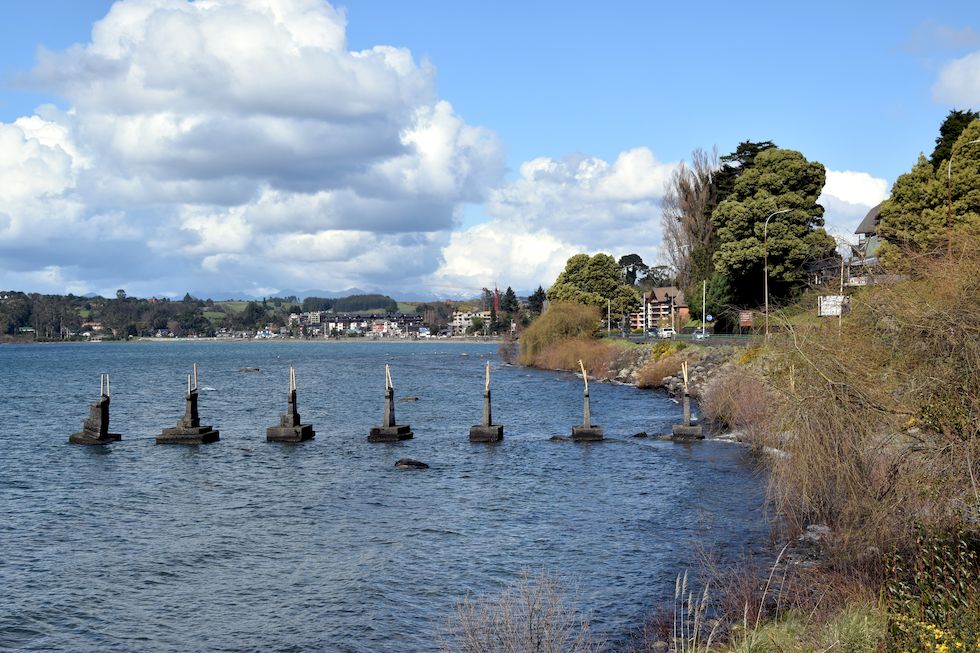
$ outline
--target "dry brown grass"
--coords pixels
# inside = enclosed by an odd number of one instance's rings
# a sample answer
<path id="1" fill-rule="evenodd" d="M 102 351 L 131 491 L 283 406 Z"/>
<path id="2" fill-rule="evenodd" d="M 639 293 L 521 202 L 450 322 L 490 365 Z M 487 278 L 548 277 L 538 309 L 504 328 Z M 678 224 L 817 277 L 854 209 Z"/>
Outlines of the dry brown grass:
<path id="1" fill-rule="evenodd" d="M 771 494 L 778 510 L 799 528 L 811 523 L 828 524 L 834 531 L 833 547 L 839 558 L 859 559 L 870 547 L 900 546 L 910 540 L 915 523 L 938 526 L 959 521 L 980 524 L 980 495 L 978 489 L 980 442 L 980 243 L 975 242 L 950 258 L 919 259 L 916 277 L 906 282 L 867 288 L 852 299 L 852 314 L 845 319 L 841 333 L 833 320 L 802 332 L 786 326 L 788 337 L 777 342 L 768 362 L 769 387 L 777 396 L 780 413 L 773 430 L 793 433 L 781 445 L 788 456 L 772 459 Z"/>
<path id="2" fill-rule="evenodd" d="M 535 651 L 558 653 L 597 653 L 604 649 L 603 640 L 591 632 L 588 616 L 579 612 L 568 598 L 560 582 L 555 576 L 542 572 L 534 576 L 525 571 L 520 579 L 497 595 L 467 598 L 457 603 L 454 616 L 447 625 L 442 637 L 442 650 L 448 653 L 525 653 Z"/>
<path id="3" fill-rule="evenodd" d="M 591 378 L 606 379 L 610 378 L 610 367 L 623 350 L 622 344 L 617 342 L 605 340 L 597 340 L 589 338 L 577 338 L 553 343 L 548 345 L 535 356 L 533 360 L 534 366 L 545 369 L 562 370 L 579 370 L 578 360 L 582 360 Z"/>
<path id="4" fill-rule="evenodd" d="M 662 341 L 650 346 L 650 358 L 639 370 L 637 376 L 637 386 L 641 388 L 648 388 L 659 387 L 665 377 L 679 375 L 682 362 L 686 361 L 691 364 L 697 361 L 700 352 L 696 349 L 688 349 L 686 343 L 667 341 Z"/>
<path id="5" fill-rule="evenodd" d="M 546 348 L 562 341 L 589 338 L 594 334 L 599 324 L 599 310 L 594 307 L 571 303 L 556 303 L 551 306 L 521 334 L 519 362 L 524 365 L 537 365 L 537 358 Z"/>
<path id="6" fill-rule="evenodd" d="M 660 386 L 665 377 L 677 375 L 680 372 L 682 363 L 686 358 L 683 354 L 675 353 L 656 360 L 650 360 L 638 371 L 637 386 L 641 388 L 651 388 Z"/>
<path id="7" fill-rule="evenodd" d="M 759 373 L 746 367 L 735 367 L 725 374 L 715 376 L 701 391 L 699 405 L 704 418 L 725 428 L 739 433 L 741 438 L 756 446 L 779 446 L 781 439 L 775 426 L 774 416 L 777 408 L 774 402 L 775 396 Z"/>

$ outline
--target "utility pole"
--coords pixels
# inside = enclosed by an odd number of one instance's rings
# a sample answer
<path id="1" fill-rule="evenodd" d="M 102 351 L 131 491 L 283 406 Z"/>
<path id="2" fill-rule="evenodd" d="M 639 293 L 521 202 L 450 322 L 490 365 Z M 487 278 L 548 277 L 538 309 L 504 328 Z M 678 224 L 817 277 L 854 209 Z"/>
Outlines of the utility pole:
<path id="1" fill-rule="evenodd" d="M 607 298 L 607 337 L 611 336 L 611 300 Z"/>
<path id="2" fill-rule="evenodd" d="M 765 336 L 767 343 L 769 338 L 769 303 L 768 280 L 768 241 L 767 234 L 768 222 L 773 216 L 790 211 L 792 209 L 781 209 L 772 213 L 765 219 L 764 226 L 764 284 L 765 306 Z"/>
<path id="3" fill-rule="evenodd" d="M 706 280 L 703 280 L 703 288 L 702 311 L 702 337 L 706 331 Z"/>
<path id="4" fill-rule="evenodd" d="M 840 338 L 842 334 L 842 318 L 844 307 L 843 284 L 844 286 L 844 256 L 841 254 L 840 288 L 839 291 L 839 296 L 840 306 L 838 318 L 838 337 Z"/>

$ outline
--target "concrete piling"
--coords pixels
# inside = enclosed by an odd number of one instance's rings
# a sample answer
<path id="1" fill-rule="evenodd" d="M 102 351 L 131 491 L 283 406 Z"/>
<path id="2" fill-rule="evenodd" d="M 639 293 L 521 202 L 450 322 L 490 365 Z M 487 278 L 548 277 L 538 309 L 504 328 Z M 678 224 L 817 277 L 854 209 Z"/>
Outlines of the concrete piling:
<path id="1" fill-rule="evenodd" d="M 379 427 L 372 427 L 368 437 L 368 442 L 394 442 L 413 438 L 413 433 L 410 425 L 399 425 L 395 423 L 394 394 L 393 384 L 391 379 L 390 366 L 385 364 L 385 395 L 383 419 L 383 424 Z"/>
<path id="2" fill-rule="evenodd" d="M 682 372 L 684 381 L 683 386 L 683 420 L 682 424 L 675 424 L 672 428 L 672 434 L 675 438 L 694 439 L 703 439 L 702 428 L 700 424 L 692 424 L 690 405 L 688 366 L 686 361 L 682 363 Z"/>
<path id="3" fill-rule="evenodd" d="M 156 444 L 205 444 L 219 441 L 219 432 L 209 425 L 201 426 L 198 410 L 197 364 L 193 365 L 193 375 L 188 375 L 187 382 L 187 393 L 185 397 L 185 411 L 184 415 L 173 428 L 165 428 L 156 438 Z"/>
<path id="4" fill-rule="evenodd" d="M 590 400 L 587 372 L 582 361 L 579 360 L 580 368 L 582 372 L 584 384 L 583 407 L 583 422 L 581 425 L 572 427 L 572 440 L 579 442 L 602 441 L 604 436 L 602 427 L 591 423 Z"/>
<path id="5" fill-rule="evenodd" d="M 490 363 L 486 362 L 486 376 L 483 407 L 483 412 L 482 423 L 479 425 L 475 425 L 470 428 L 469 437 L 469 442 L 495 442 L 503 439 L 503 425 L 496 425 L 492 423 L 490 379 Z"/>
<path id="6" fill-rule="evenodd" d="M 268 427 L 266 431 L 267 441 L 294 443 L 306 441 L 315 437 L 315 433 L 311 424 L 302 424 L 297 405 L 297 388 L 296 377 L 294 368 L 290 367 L 289 389 L 287 397 L 287 412 L 280 415 L 280 423 L 275 426 Z"/>
<path id="7" fill-rule="evenodd" d="M 109 408 L 111 391 L 109 373 L 100 374 L 100 398 L 89 407 L 89 416 L 83 422 L 83 429 L 79 432 L 71 434 L 68 441 L 73 444 L 94 445 L 100 445 L 121 440 L 121 435 L 117 433 L 109 433 Z"/>

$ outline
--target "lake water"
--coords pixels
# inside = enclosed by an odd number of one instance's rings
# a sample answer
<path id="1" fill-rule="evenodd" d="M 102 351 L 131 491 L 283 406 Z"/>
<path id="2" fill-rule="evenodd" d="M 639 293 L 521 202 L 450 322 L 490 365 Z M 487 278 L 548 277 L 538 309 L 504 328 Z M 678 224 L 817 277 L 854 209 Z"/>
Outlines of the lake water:
<path id="1" fill-rule="evenodd" d="M 637 431 L 667 432 L 681 410 L 662 393 L 604 384 L 591 384 L 593 422 L 604 426 L 608 440 L 594 445 L 548 441 L 581 421 L 582 383 L 576 376 L 501 365 L 496 345 L 424 343 L 155 343 L 0 346 L 0 649 L 47 651 L 435 651 L 436 633 L 459 597 L 498 590 L 526 569 L 555 571 L 573 587 L 597 628 L 620 640 L 641 623 L 652 605 L 672 595 L 674 574 L 696 565 L 698 545 L 734 551 L 766 541 L 761 486 L 742 447 L 722 442 L 683 444 L 630 438 Z M 182 417 L 187 372 L 198 362 L 201 421 L 220 430 L 221 442 L 198 447 L 154 445 L 153 437 Z M 80 428 L 104 370 L 112 374 L 111 429 L 124 440 L 104 447 L 69 446 L 67 436 Z M 316 439 L 299 445 L 266 443 L 265 432 L 285 409 L 289 365 L 297 367 L 299 413 L 316 428 Z M 369 427 L 381 423 L 385 362 L 391 365 L 396 397 L 417 396 L 419 401 L 395 403 L 398 423 L 411 423 L 416 439 L 394 444 L 367 443 Z M 480 422 L 485 361 L 493 363 L 494 419 L 506 426 L 503 443 L 469 444 L 468 427 Z M 402 456 L 425 461 L 430 470 L 399 470 L 392 466 Z"/>

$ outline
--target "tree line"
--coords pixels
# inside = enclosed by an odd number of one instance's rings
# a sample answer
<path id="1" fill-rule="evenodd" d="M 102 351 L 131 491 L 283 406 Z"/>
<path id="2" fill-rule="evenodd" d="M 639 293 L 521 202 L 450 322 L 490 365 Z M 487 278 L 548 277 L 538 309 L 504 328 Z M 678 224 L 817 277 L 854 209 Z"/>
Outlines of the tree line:
<path id="1" fill-rule="evenodd" d="M 621 318 L 639 307 L 642 290 L 675 285 L 685 292 L 692 317 L 703 319 L 700 297 L 704 287 L 706 312 L 715 316 L 717 331 L 734 330 L 739 309 L 792 302 L 808 287 L 807 267 L 823 263 L 840 264 L 836 241 L 824 228 L 824 207 L 818 203 L 826 181 L 826 169 L 821 163 L 808 160 L 801 152 L 778 147 L 773 141 L 744 141 L 725 156 L 699 148 L 670 175 L 662 204 L 662 249 L 666 264 L 650 267 L 637 254 L 626 254 L 618 260 L 606 253 L 573 255 L 546 294 L 549 301 L 585 304 Z M 911 171 L 899 177 L 881 208 L 875 234 L 883 241 L 879 262 L 892 272 L 907 272 L 920 255 L 934 255 L 944 247 L 948 249 L 980 233 L 980 113 L 953 109 L 942 123 L 931 156 L 921 155 Z"/>

